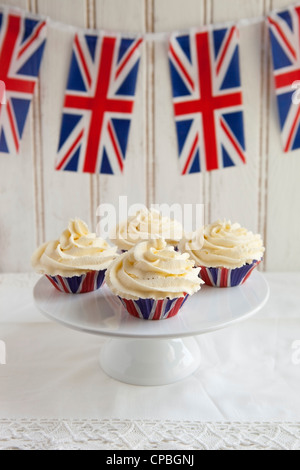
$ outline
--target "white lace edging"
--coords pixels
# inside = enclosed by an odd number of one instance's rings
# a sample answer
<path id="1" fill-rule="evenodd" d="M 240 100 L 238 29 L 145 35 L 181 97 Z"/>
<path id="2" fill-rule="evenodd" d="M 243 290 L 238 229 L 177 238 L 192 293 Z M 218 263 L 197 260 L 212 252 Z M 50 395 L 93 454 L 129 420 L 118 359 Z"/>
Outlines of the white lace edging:
<path id="1" fill-rule="evenodd" d="M 211 423 L 192 422 L 137 420 L 94 420 L 82 419 L 76 420 L 62 419 L 0 419 L 0 450 L 162 450 L 300 450 L 300 423 L 233 422 Z"/>

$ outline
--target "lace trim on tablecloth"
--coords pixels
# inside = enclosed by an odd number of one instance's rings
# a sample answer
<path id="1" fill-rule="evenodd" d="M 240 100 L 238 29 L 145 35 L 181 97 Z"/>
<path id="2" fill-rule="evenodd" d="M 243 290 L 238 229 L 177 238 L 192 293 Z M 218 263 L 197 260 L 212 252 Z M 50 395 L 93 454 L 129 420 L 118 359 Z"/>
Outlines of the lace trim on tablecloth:
<path id="1" fill-rule="evenodd" d="M 76 420 L 62 419 L 0 419 L 0 450 L 249 450 L 300 450 L 300 423 L 232 422 L 208 423 L 192 422 L 137 420 L 94 420 L 82 419 Z"/>

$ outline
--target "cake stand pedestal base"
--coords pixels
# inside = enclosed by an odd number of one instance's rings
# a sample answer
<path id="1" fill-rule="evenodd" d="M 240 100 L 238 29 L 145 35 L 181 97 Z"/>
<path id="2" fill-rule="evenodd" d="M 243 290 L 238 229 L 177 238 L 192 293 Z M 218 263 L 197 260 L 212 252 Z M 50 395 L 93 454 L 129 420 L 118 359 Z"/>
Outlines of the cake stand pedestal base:
<path id="1" fill-rule="evenodd" d="M 130 384 L 147 386 L 164 385 L 176 382 L 185 378 L 190 375 L 199 367 L 200 361 L 200 353 L 197 341 L 192 337 L 181 339 L 151 339 L 145 338 L 141 339 L 131 338 L 111 339 L 106 342 L 103 347 L 100 354 L 100 364 L 105 373 L 116 380 Z"/>

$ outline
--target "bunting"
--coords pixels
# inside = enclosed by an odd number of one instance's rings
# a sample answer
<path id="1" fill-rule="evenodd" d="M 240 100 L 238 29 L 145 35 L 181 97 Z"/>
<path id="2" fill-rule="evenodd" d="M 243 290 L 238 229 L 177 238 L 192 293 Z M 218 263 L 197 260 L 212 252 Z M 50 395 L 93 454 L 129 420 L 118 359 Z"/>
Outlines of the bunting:
<path id="1" fill-rule="evenodd" d="M 47 25 L 45 20 L 37 20 L 16 14 L 8 14 L 0 12 L 0 80 L 5 84 L 6 98 L 5 103 L 2 101 L 0 105 L 0 152 L 8 154 L 18 154 L 20 149 L 20 144 L 23 134 L 30 106 L 33 96 L 43 56 L 46 40 L 46 33 Z"/>
<path id="2" fill-rule="evenodd" d="M 246 163 L 243 117 L 243 99 L 241 86 L 239 60 L 239 36 L 237 27 L 233 26 L 229 28 L 189 33 L 189 35 L 172 35 L 169 46 L 169 57 L 173 96 L 173 101 L 177 135 L 181 175 L 204 171 L 209 171 Z"/>
<path id="3" fill-rule="evenodd" d="M 64 105 L 59 143 L 56 170 L 109 174 L 119 174 L 123 172 L 131 121 L 133 112 L 137 77 L 140 59 L 142 38 L 128 39 L 117 36 L 86 35 L 79 33 L 75 36 Z"/>
<path id="4" fill-rule="evenodd" d="M 269 28 L 273 61 L 273 69 L 275 86 L 279 116 L 282 142 L 284 152 L 295 150 L 300 148 L 300 103 L 295 103 L 293 98 L 295 91 L 295 83 L 300 80 L 300 7 L 292 7 L 284 11 L 274 13 L 268 17 Z"/>
<path id="5" fill-rule="evenodd" d="M 182 175 L 206 172 L 244 165 L 247 161 L 244 122 L 244 107 L 242 79 L 240 69 L 240 28 L 265 20 L 269 30 L 275 88 L 283 150 L 289 152 L 300 148 L 300 102 L 295 93 L 300 87 L 300 5 L 294 5 L 279 11 L 272 11 L 267 16 L 250 20 L 246 19 L 220 25 L 210 25 L 199 30 L 191 29 L 185 32 L 136 34 L 128 35 L 76 28 L 58 23 L 37 15 L 32 15 L 20 9 L 0 6 L 0 154 L 19 154 L 30 107 L 43 59 L 49 26 L 68 29 L 71 35 L 72 47 L 69 51 L 60 51 L 66 54 L 68 67 L 66 84 L 62 84 L 64 91 L 59 133 L 57 140 L 56 170 L 97 174 L 122 175 L 124 169 L 136 97 L 136 89 L 143 41 L 165 40 L 167 45 L 175 129 L 177 139 L 179 170 Z"/>

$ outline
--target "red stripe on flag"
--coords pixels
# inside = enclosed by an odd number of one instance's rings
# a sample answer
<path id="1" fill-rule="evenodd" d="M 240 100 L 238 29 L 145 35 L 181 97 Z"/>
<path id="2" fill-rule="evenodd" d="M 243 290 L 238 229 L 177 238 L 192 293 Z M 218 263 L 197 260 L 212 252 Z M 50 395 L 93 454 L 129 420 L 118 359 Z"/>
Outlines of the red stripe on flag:
<path id="1" fill-rule="evenodd" d="M 180 103 L 175 103 L 174 108 L 175 116 L 181 116 L 195 113 L 199 112 L 203 114 L 210 105 L 213 109 L 221 109 L 229 107 L 239 106 L 243 104 L 242 97 L 242 92 L 237 92 L 219 96 L 211 96 L 211 103 L 209 104 L 205 103 L 202 99 L 197 100 L 193 100 Z"/>
<path id="2" fill-rule="evenodd" d="M 81 61 L 85 74 L 89 87 L 91 86 L 92 81 L 84 55 L 82 51 L 78 36 L 76 33 L 75 40 L 75 44 Z"/>
<path id="3" fill-rule="evenodd" d="M 236 141 L 228 127 L 225 123 L 221 117 L 221 126 L 228 138 L 232 144 L 234 148 L 238 154 L 243 163 L 246 163 L 246 159 L 244 155 Z"/>
<path id="4" fill-rule="evenodd" d="M 112 142 L 117 158 L 117 159 L 121 172 L 123 171 L 123 160 L 119 150 L 119 148 L 116 142 L 116 140 L 113 132 L 112 127 L 110 122 L 108 122 L 108 132 Z"/>
<path id="5" fill-rule="evenodd" d="M 99 106 L 97 110 L 97 108 L 95 104 L 94 99 L 90 97 L 85 97 L 69 95 L 65 95 L 64 108 L 69 108 L 94 111 L 99 113 Z M 132 100 L 106 100 L 104 104 L 106 105 L 106 109 L 100 109 L 101 112 L 117 112 L 128 113 L 128 114 L 132 113 L 134 104 Z"/>
<path id="6" fill-rule="evenodd" d="M 199 139 L 198 134 L 197 134 L 194 140 L 194 142 L 190 153 L 183 170 L 182 173 L 183 175 L 186 174 L 190 164 L 191 160 L 193 156 Z"/>
<path id="7" fill-rule="evenodd" d="M 219 72 L 223 63 L 227 50 L 229 46 L 234 33 L 236 32 L 236 27 L 232 27 L 224 47 L 220 58 L 218 62 L 216 70 L 217 74 L 219 74 Z"/>
<path id="8" fill-rule="evenodd" d="M 20 16 L 10 15 L 8 17 L 7 26 L 4 39 L 3 39 L 1 52 L 0 57 L 0 77 L 6 84 L 6 81 L 12 58 L 20 31 L 21 20 Z"/>
<path id="9" fill-rule="evenodd" d="M 19 52 L 17 57 L 19 58 L 30 46 L 37 38 L 39 36 L 40 32 L 44 27 L 46 24 L 46 22 L 42 22 L 44 23 L 41 23 L 39 27 L 38 27 L 36 31 L 29 41 L 23 46 Z"/>
<path id="10" fill-rule="evenodd" d="M 200 83 L 199 82 L 203 116 L 202 120 L 203 124 L 203 131 L 205 152 L 206 168 L 209 171 L 213 170 L 218 168 L 218 144 L 215 121 L 214 111 L 215 109 L 214 104 L 212 82 L 212 63 L 209 39 L 209 32 L 201 33 L 196 35 L 197 54 L 198 64 L 198 72 Z"/>
<path id="11" fill-rule="evenodd" d="M 102 134 L 104 117 L 105 112 L 110 110 L 107 107 L 108 101 L 113 101 L 107 99 L 109 86 L 116 40 L 116 37 L 104 37 L 102 41 L 102 46 L 98 72 L 95 93 L 93 100 L 93 108 L 87 140 L 86 155 L 83 170 L 84 172 L 95 173 L 97 164 L 99 147 Z"/>
<path id="12" fill-rule="evenodd" d="M 84 110 L 93 110 L 93 99 L 89 97 L 85 97 L 69 95 L 65 96 L 64 104 L 64 108 L 70 108 Z"/>
<path id="13" fill-rule="evenodd" d="M 117 78 L 120 74 L 128 62 L 129 60 L 132 56 L 135 51 L 143 41 L 142 39 L 139 39 L 136 44 L 127 55 L 124 60 L 119 67 L 116 73 L 115 78 Z"/>
<path id="14" fill-rule="evenodd" d="M 61 162 L 56 166 L 56 170 L 60 170 L 63 166 L 64 164 L 72 153 L 73 151 L 76 147 L 83 136 L 84 132 L 84 130 L 82 130 L 77 138 L 65 156 Z"/>
<path id="15" fill-rule="evenodd" d="M 19 143 L 15 125 L 14 120 L 12 113 L 10 102 L 9 100 L 7 103 L 7 109 L 9 120 L 11 126 L 13 138 L 17 152 L 19 151 Z"/>
<path id="16" fill-rule="evenodd" d="M 300 114 L 300 106 L 298 106 L 298 110 L 295 118 L 289 135 L 288 138 L 284 151 L 284 152 L 288 152 L 290 149 L 291 145 L 294 135 L 297 124 L 299 120 Z"/>
<path id="17" fill-rule="evenodd" d="M 268 20 L 271 25 L 275 27 L 282 40 L 294 58 L 295 60 L 296 58 L 296 52 L 294 48 L 292 46 L 287 39 L 285 34 L 282 31 L 280 27 L 273 19 L 269 17 Z"/>
<path id="18" fill-rule="evenodd" d="M 182 64 L 175 51 L 172 45 L 170 45 L 169 51 L 180 69 L 186 79 L 193 90 L 194 90 L 194 83 L 192 79 L 187 72 Z"/>
<path id="19" fill-rule="evenodd" d="M 33 94 L 36 81 L 14 78 L 9 78 L 9 69 L 11 65 L 12 60 L 14 51 L 16 47 L 21 27 L 21 21 L 20 17 L 12 15 L 8 15 L 7 28 L 3 39 L 2 46 L 0 54 L 0 79 L 4 81 L 7 91 L 15 91 L 27 93 Z"/>
<path id="20" fill-rule="evenodd" d="M 296 81 L 300 80 L 300 69 L 289 72 L 280 74 L 275 76 L 275 83 L 276 89 L 281 89 L 279 88 L 287 87 L 292 85 L 294 81 Z"/>
<path id="21" fill-rule="evenodd" d="M 35 85 L 36 82 L 32 80 L 24 80 L 20 79 L 10 78 L 8 77 L 5 81 L 2 77 L 1 70 L 0 72 L 0 77 L 5 83 L 7 92 L 8 91 L 12 91 L 21 92 L 25 93 L 32 94 L 34 93 Z"/>

